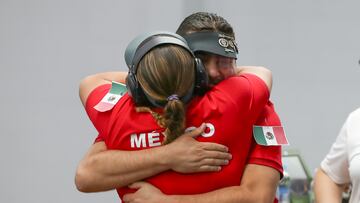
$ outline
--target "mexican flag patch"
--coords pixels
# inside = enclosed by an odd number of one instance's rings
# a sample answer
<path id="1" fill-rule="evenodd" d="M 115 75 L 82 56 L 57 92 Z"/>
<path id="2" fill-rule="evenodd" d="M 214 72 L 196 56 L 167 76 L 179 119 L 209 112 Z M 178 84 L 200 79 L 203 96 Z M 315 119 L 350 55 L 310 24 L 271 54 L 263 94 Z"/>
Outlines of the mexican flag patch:
<path id="1" fill-rule="evenodd" d="M 93 107 L 98 111 L 103 112 L 104 112 L 112 109 L 115 105 L 126 92 L 127 90 L 126 85 L 124 85 L 124 84 L 112 81 L 112 85 L 110 90 L 102 99 L 98 104 Z"/>
<path id="2" fill-rule="evenodd" d="M 284 130 L 282 126 L 253 126 L 253 135 L 257 143 L 257 144 L 261 145 L 270 146 L 274 146 L 289 145 L 288 141 L 285 134 Z"/>

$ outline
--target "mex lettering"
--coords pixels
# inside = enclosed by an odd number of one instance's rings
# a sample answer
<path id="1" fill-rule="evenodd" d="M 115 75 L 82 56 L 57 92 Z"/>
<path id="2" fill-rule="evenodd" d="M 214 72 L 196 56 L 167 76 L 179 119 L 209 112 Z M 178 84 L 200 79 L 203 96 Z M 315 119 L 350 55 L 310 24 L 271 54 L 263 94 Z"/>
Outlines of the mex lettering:
<path id="1" fill-rule="evenodd" d="M 151 132 L 147 133 L 141 133 L 137 134 L 135 133 L 130 135 L 130 144 L 131 148 L 139 148 L 154 147 L 159 146 L 161 145 L 160 138 L 160 134 L 162 134 L 163 133 L 155 132 Z M 204 131 L 201 135 L 201 136 L 206 137 L 211 137 L 215 134 L 215 129 L 214 125 L 210 123 L 206 123 L 206 127 Z M 193 126 L 186 128 L 185 132 L 188 132 L 193 130 L 197 127 L 194 126 Z"/>

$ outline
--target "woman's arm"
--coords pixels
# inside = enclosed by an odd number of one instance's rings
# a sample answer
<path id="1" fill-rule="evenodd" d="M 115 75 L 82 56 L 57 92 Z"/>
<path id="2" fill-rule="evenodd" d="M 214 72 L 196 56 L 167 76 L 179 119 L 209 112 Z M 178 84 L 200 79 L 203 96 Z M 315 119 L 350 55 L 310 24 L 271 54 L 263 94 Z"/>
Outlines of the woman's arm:
<path id="1" fill-rule="evenodd" d="M 272 75 L 271 71 L 264 67 L 258 66 L 240 66 L 235 68 L 235 74 L 238 75 L 244 74 L 246 73 L 253 74 L 259 77 L 264 81 L 267 86 L 269 90 L 269 92 L 271 92 L 272 86 Z"/>

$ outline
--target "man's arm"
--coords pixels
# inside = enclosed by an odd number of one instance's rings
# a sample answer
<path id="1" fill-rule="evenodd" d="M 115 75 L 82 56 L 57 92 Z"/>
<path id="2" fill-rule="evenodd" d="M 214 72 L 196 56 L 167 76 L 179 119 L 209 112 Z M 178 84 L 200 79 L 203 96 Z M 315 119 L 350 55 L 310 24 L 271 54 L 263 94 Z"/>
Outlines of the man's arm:
<path id="1" fill-rule="evenodd" d="M 163 171 L 169 168 L 159 159 L 155 159 L 153 158 L 162 156 L 162 148 L 155 148 L 152 150 L 128 151 L 112 150 L 106 150 L 106 146 L 104 142 L 97 142 L 91 147 L 88 153 L 80 163 L 77 169 L 75 179 L 75 183 L 79 191 L 86 192 L 95 192 L 109 190 L 119 187 L 125 186 L 133 181 L 139 180 Z M 127 172 L 127 176 L 123 175 Z"/>
<path id="2" fill-rule="evenodd" d="M 88 76 L 85 78 L 80 82 L 79 93 L 80 98 L 83 105 L 85 106 L 85 105 L 87 98 L 91 92 L 93 90 L 97 87 L 104 84 L 109 84 L 113 81 L 119 82 L 120 83 L 124 83 L 128 73 L 126 72 L 103 72 L 105 73 L 100 73 L 93 75 Z"/>
<path id="3" fill-rule="evenodd" d="M 268 88 L 271 93 L 272 85 L 272 72 L 264 67 L 258 66 L 238 66 L 240 67 L 236 67 L 235 70 L 236 75 L 239 75 L 247 73 L 252 74 L 253 74 L 259 77 L 264 81 Z"/>
<path id="4" fill-rule="evenodd" d="M 345 185 L 339 185 L 334 182 L 322 169 L 318 169 L 315 176 L 314 183 L 314 187 L 315 197 L 316 203 L 337 203 L 341 202 L 342 197 L 342 193 L 344 190 Z"/>
<path id="5" fill-rule="evenodd" d="M 168 203 L 225 203 L 273 203 L 280 176 L 278 171 L 272 168 L 265 166 L 250 164 L 248 164 L 245 169 L 243 177 L 240 186 L 227 187 L 203 194 L 189 195 L 164 195 L 160 190 L 149 184 L 144 182 L 132 184 L 130 187 L 138 189 L 137 192 L 130 194 L 126 194 L 123 198 L 124 203 L 158 203 L 156 202 Z"/>
<path id="6" fill-rule="evenodd" d="M 103 191 L 125 186 L 132 183 L 152 176 L 167 170 L 171 169 L 178 172 L 185 173 L 189 173 L 211 171 L 217 171 L 221 170 L 221 165 L 227 165 L 232 156 L 227 152 L 228 148 L 220 144 L 212 143 L 198 142 L 193 138 L 203 132 L 205 125 L 200 126 L 202 127 L 196 129 L 181 136 L 171 143 L 167 145 L 154 148 L 136 151 L 107 150 L 104 142 L 99 142 L 94 144 L 79 165 L 76 172 L 75 183 L 79 191 L 86 192 L 92 192 Z"/>

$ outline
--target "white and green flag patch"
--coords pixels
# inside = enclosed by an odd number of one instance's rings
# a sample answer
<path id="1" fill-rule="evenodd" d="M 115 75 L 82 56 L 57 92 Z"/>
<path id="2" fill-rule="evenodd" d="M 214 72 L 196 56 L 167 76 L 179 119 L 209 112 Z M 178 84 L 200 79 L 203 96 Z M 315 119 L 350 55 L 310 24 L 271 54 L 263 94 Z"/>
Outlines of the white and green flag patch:
<path id="1" fill-rule="evenodd" d="M 282 126 L 253 126 L 253 135 L 256 141 L 259 145 L 272 146 L 290 145 L 289 144 L 285 134 L 284 130 Z"/>
<path id="2" fill-rule="evenodd" d="M 115 105 L 126 92 L 127 90 L 126 85 L 113 81 L 112 80 L 112 85 L 110 90 L 102 99 L 98 104 L 93 107 L 98 111 L 103 112 L 104 112 L 112 109 Z"/>

